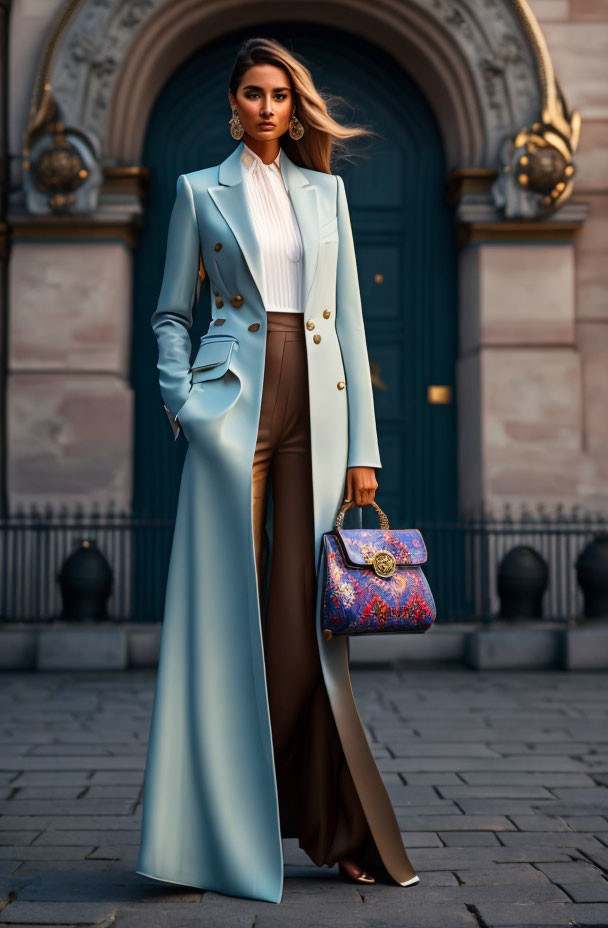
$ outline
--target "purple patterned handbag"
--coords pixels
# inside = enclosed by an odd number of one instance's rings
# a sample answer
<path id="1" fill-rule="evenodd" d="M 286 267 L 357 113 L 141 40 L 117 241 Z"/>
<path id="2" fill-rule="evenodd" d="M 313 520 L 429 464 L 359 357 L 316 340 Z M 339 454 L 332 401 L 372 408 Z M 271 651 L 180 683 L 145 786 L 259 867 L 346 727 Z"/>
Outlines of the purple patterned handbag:
<path id="1" fill-rule="evenodd" d="M 347 500 L 342 506 L 336 518 L 334 530 L 324 533 L 321 552 L 322 566 L 318 577 L 323 586 L 321 593 L 321 626 L 325 638 L 329 640 L 336 634 L 355 635 L 367 633 L 423 633 L 430 628 L 436 618 L 436 608 L 428 581 L 420 565 L 427 561 L 426 545 L 418 529 L 390 530 L 388 518 L 375 502 L 371 504 L 379 515 L 380 529 L 343 529 L 344 515 L 355 503 Z"/>

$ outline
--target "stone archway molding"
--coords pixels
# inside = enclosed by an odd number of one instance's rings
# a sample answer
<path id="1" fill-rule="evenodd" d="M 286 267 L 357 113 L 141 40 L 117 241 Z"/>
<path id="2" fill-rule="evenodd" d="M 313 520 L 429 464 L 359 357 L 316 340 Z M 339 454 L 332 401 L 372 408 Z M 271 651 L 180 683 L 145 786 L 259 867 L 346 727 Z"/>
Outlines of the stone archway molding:
<path id="1" fill-rule="evenodd" d="M 315 5 L 299 0 L 265 3 L 264 20 L 315 21 L 361 33 L 402 64 L 418 83 L 429 100 L 439 122 L 450 167 L 495 169 L 499 173 L 491 188 L 494 204 L 505 218 L 536 218 L 556 211 L 572 194 L 575 172 L 573 160 L 580 133 L 580 113 L 570 110 L 555 75 L 543 34 L 527 0 L 378 0 L 371 6 L 363 0 L 343 0 Z M 168 75 L 202 45 L 226 33 L 226 23 L 264 27 L 256 0 L 120 0 L 68 0 L 57 18 L 44 48 L 31 104 L 23 151 L 24 185 L 27 207 L 34 216 L 52 213 L 89 214 L 96 210 L 105 166 L 138 163 L 149 112 Z"/>

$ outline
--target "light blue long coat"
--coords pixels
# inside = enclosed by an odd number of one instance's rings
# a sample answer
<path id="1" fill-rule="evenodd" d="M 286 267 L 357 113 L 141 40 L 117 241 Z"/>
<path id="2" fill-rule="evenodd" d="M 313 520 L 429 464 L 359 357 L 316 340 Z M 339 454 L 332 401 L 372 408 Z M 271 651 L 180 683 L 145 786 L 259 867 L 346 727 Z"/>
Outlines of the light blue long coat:
<path id="1" fill-rule="evenodd" d="M 184 461 L 168 576 L 158 672 L 147 759 L 138 872 L 157 879 L 278 903 L 283 895 L 283 860 L 253 540 L 251 478 L 263 384 L 266 338 L 261 255 L 242 185 L 242 141 L 220 165 L 180 176 L 170 222 L 162 288 L 152 322 L 159 349 L 159 381 L 164 406 L 172 421 L 176 413 L 189 444 Z M 303 239 L 303 320 L 308 361 L 316 557 L 324 532 L 331 529 L 344 495 L 347 466 L 380 466 L 372 392 L 351 226 L 343 181 L 337 176 L 296 166 L 282 150 L 281 169 Z M 346 756 L 379 852 L 390 874 L 401 883 L 416 876 L 406 855 L 390 802 L 368 746 L 350 688 L 347 638 L 338 635 L 329 643 L 321 636 L 317 621 L 317 636 L 326 686 Z M 212 321 L 191 364 L 191 335 L 200 255 L 210 282 Z"/>

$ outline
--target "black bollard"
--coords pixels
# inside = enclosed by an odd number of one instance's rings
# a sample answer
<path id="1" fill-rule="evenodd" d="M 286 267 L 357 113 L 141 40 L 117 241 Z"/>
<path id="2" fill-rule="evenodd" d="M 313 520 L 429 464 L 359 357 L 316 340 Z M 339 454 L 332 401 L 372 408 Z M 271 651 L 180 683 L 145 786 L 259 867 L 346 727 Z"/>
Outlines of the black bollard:
<path id="1" fill-rule="evenodd" d="M 79 548 L 66 558 L 57 577 L 60 585 L 63 603 L 61 618 L 69 620 L 97 620 L 107 618 L 107 601 L 112 589 L 112 572 L 111 567 L 94 540 L 82 539 Z"/>
<path id="2" fill-rule="evenodd" d="M 590 618 L 608 618 L 608 532 L 600 532 L 594 538 L 583 550 L 577 558 L 576 565 L 577 579 L 584 596 L 584 616 Z"/>
<path id="3" fill-rule="evenodd" d="M 548 584 L 548 565 L 544 558 L 532 547 L 525 545 L 518 545 L 510 550 L 501 560 L 498 570 L 497 585 L 500 602 L 500 618 L 520 619 L 538 618 L 542 616 L 542 600 Z"/>

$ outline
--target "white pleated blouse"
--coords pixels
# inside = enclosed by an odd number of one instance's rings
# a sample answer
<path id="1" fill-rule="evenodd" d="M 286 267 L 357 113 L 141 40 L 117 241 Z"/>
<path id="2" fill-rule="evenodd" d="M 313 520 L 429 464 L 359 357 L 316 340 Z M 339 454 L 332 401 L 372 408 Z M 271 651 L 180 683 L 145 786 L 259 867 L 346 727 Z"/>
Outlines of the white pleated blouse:
<path id="1" fill-rule="evenodd" d="M 274 162 L 266 165 L 259 156 L 245 144 L 241 156 L 247 201 L 252 217 L 262 256 L 263 274 L 263 296 L 266 311 L 303 312 L 302 301 L 302 259 L 303 251 L 300 231 L 289 195 L 285 187 L 280 168 L 281 148 Z"/>

